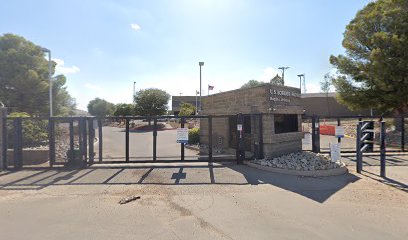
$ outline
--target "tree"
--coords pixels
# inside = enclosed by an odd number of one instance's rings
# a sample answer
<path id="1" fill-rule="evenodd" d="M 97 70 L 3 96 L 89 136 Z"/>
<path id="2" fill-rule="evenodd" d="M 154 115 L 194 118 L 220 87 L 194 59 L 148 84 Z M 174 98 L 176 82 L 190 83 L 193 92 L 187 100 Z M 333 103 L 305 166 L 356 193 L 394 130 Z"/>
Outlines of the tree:
<path id="1" fill-rule="evenodd" d="M 368 108 L 373 108 L 384 112 L 394 112 L 401 114 L 407 109 L 408 101 L 408 1 L 404 0 L 379 0 L 370 3 L 356 14 L 355 18 L 347 25 L 344 35 L 343 46 L 346 50 L 346 55 L 330 56 L 330 62 L 338 69 L 338 76 L 332 81 L 338 93 L 340 102 L 346 105 L 353 110 Z"/>
<path id="2" fill-rule="evenodd" d="M 121 103 L 116 105 L 116 109 L 113 115 L 116 116 L 130 116 L 134 115 L 134 105 L 132 104 Z"/>
<path id="3" fill-rule="evenodd" d="M 258 86 L 264 84 L 264 82 L 255 80 L 249 80 L 248 82 L 241 86 L 241 89 L 250 88 Z"/>
<path id="4" fill-rule="evenodd" d="M 109 116 L 113 115 L 113 114 L 115 110 L 115 105 L 112 103 L 106 101 L 106 100 L 98 98 L 94 98 L 96 99 L 90 101 L 87 107 L 90 114 L 94 116 L 101 117 Z"/>
<path id="5" fill-rule="evenodd" d="M 56 75 L 58 76 L 54 77 L 53 84 L 53 100 L 54 116 L 62 116 L 71 115 L 75 114 L 76 103 L 74 98 L 71 97 L 67 90 L 65 85 L 66 83 L 66 77 L 63 75 Z"/>
<path id="6" fill-rule="evenodd" d="M 39 46 L 19 36 L 11 34 L 5 34 L 0 37 L 0 100 L 13 112 L 26 112 L 31 115 L 34 114 L 42 114 L 47 115 L 49 112 L 49 77 L 48 62 L 44 57 L 44 53 Z M 69 94 L 64 86 L 67 81 L 63 75 L 55 76 L 53 89 L 54 99 L 54 109 L 55 115 L 69 114 L 75 108 L 75 101 Z M 51 71 L 54 75 L 56 63 L 52 62 Z"/>
<path id="7" fill-rule="evenodd" d="M 328 94 L 329 96 L 330 89 L 332 85 L 332 81 L 331 77 L 329 73 L 328 73 L 324 75 L 324 80 L 320 82 L 320 84 L 321 92 L 326 94 L 326 98 L 327 108 L 328 115 L 330 115 L 329 98 Z"/>
<path id="8" fill-rule="evenodd" d="M 189 103 L 181 103 L 180 106 L 181 108 L 180 109 L 179 116 L 190 116 L 195 114 L 196 112 L 196 107 Z"/>
<path id="9" fill-rule="evenodd" d="M 281 77 L 277 74 L 275 77 L 270 80 L 270 83 L 274 85 L 278 85 L 282 86 L 284 85 L 284 81 L 282 77 Z"/>
<path id="10" fill-rule="evenodd" d="M 148 116 L 157 116 L 166 114 L 167 110 L 167 106 L 170 96 L 167 92 L 159 89 L 151 88 L 149 89 L 141 90 L 136 93 L 135 98 L 135 112 L 137 115 Z"/>

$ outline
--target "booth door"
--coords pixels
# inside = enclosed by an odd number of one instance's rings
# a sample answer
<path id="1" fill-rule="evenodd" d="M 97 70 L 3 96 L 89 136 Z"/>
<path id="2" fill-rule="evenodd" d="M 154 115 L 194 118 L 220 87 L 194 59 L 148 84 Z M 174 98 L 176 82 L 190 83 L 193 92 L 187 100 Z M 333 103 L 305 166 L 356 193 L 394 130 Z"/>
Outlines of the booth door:
<path id="1" fill-rule="evenodd" d="M 252 139 L 251 132 L 251 116 L 245 114 L 244 119 L 243 129 L 244 145 L 244 150 L 247 151 L 251 151 L 251 137 Z M 230 135 L 229 140 L 229 144 L 230 148 L 234 148 L 235 149 L 237 145 L 237 117 L 235 116 L 230 116 L 229 119 L 229 131 Z"/>

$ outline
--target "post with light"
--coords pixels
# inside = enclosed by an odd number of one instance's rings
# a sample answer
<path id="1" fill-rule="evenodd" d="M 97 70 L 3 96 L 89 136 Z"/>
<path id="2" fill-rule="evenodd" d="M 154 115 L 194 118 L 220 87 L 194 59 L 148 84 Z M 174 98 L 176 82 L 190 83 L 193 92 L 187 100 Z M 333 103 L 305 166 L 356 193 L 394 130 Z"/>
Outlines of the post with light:
<path id="1" fill-rule="evenodd" d="M 48 53 L 48 58 L 49 82 L 49 92 L 50 110 L 50 117 L 54 116 L 53 115 L 53 105 L 52 88 L 52 80 L 51 63 L 51 51 L 49 49 L 45 48 L 41 48 L 42 51 L 46 53 Z"/>
<path id="2" fill-rule="evenodd" d="M 136 91 L 135 86 L 136 82 L 134 80 L 133 85 L 133 103 L 135 103 L 135 99 Z"/>
<path id="3" fill-rule="evenodd" d="M 196 90 L 196 95 L 195 110 L 195 114 L 198 115 L 198 100 L 197 96 L 199 92 Z"/>
<path id="4" fill-rule="evenodd" d="M 202 106 L 202 76 L 201 69 L 204 64 L 204 62 L 199 62 L 200 72 L 200 100 L 199 107 L 199 111 L 201 114 Z"/>
<path id="5" fill-rule="evenodd" d="M 302 74 L 298 74 L 299 80 L 299 87 L 301 93 L 302 91 L 302 77 L 305 77 L 305 75 L 303 72 Z"/>

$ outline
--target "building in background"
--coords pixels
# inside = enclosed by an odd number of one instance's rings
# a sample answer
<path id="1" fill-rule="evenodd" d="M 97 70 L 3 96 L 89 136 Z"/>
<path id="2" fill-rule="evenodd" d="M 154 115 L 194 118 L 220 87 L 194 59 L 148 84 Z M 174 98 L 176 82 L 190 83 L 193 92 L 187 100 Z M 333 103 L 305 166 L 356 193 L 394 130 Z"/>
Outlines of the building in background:
<path id="1" fill-rule="evenodd" d="M 352 111 L 345 106 L 339 103 L 336 98 L 336 93 L 328 93 L 326 96 L 326 93 L 308 93 L 304 94 L 301 94 L 301 102 L 304 109 L 304 114 L 307 116 L 314 116 L 312 115 L 321 116 L 330 116 L 339 117 L 343 116 L 370 115 L 370 111 L 369 109 L 357 111 Z"/>
<path id="2" fill-rule="evenodd" d="M 172 96 L 172 109 L 171 111 L 173 115 L 178 115 L 180 111 L 180 107 L 182 103 L 188 103 L 194 105 L 192 106 L 196 106 L 196 99 L 197 99 L 197 105 L 198 107 L 200 103 L 199 98 L 195 98 L 197 97 L 195 96 Z"/>

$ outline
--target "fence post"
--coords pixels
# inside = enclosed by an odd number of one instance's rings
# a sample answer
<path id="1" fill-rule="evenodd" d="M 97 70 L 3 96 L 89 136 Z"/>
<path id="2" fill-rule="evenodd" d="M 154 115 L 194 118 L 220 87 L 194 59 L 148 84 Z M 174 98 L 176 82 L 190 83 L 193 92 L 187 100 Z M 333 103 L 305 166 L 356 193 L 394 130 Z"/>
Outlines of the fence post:
<path id="1" fill-rule="evenodd" d="M 380 166 L 381 164 L 380 175 L 382 177 L 386 177 L 386 145 L 385 141 L 386 137 L 386 131 L 385 122 L 383 121 L 381 121 L 380 126 L 381 126 L 380 139 Z"/>
<path id="2" fill-rule="evenodd" d="M 185 154 L 184 143 L 179 144 L 181 145 L 181 160 L 185 160 Z M 181 117 L 181 128 L 184 128 L 185 122 L 185 118 L 183 117 Z"/>
<path id="3" fill-rule="evenodd" d="M 82 120 L 83 130 L 82 128 L 83 133 L 82 131 L 83 139 L 83 149 L 84 159 L 84 163 L 86 163 L 88 158 L 87 155 L 87 151 L 88 149 L 87 144 L 88 140 L 87 135 L 87 118 L 83 118 Z"/>
<path id="4" fill-rule="evenodd" d="M 129 119 L 125 119 L 125 128 L 126 132 L 125 134 L 125 138 L 126 150 L 125 148 L 126 154 L 126 162 L 129 162 L 129 134 L 130 128 L 129 123 Z"/>
<path id="5" fill-rule="evenodd" d="M 102 121 L 100 118 L 98 121 L 98 128 L 99 148 L 98 154 L 99 154 L 99 161 L 101 164 L 103 157 L 103 138 L 102 125 Z"/>
<path id="6" fill-rule="evenodd" d="M 264 155 L 263 157 L 263 116 L 261 113 L 259 116 L 259 158 L 262 159 L 263 159 Z"/>
<path id="7" fill-rule="evenodd" d="M 236 149 L 237 164 L 242 164 L 245 153 L 243 150 L 243 117 L 241 113 L 240 112 L 237 116 L 237 151 Z"/>
<path id="8" fill-rule="evenodd" d="M 213 160 L 213 148 L 212 137 L 213 139 L 212 132 L 212 116 L 208 116 L 208 123 L 209 129 L 208 136 L 209 142 L 208 147 L 209 147 L 208 151 L 209 155 L 209 162 L 212 162 Z"/>
<path id="9" fill-rule="evenodd" d="M 6 119 L 7 113 L 7 108 L 3 107 L 0 107 L 0 170 L 5 170 L 7 167 L 7 117 Z"/>
<path id="10" fill-rule="evenodd" d="M 341 118 L 337 118 L 337 126 L 341 126 Z M 341 137 L 338 137 L 338 143 L 341 143 Z"/>
<path id="11" fill-rule="evenodd" d="M 156 161 L 157 157 L 157 120 L 158 119 L 154 118 L 153 135 L 153 160 Z M 149 120 L 150 122 L 150 119 Z"/>
<path id="12" fill-rule="evenodd" d="M 49 161 L 50 167 L 54 167 L 53 166 L 55 162 L 55 124 L 53 119 L 51 118 L 49 118 L 48 126 L 48 130 L 49 148 Z"/>
<path id="13" fill-rule="evenodd" d="M 70 148 L 70 152 L 68 162 L 69 162 L 68 166 L 69 165 L 73 166 L 75 161 L 74 143 L 74 135 L 73 122 L 73 118 L 70 118 L 69 123 L 69 130 Z"/>
<path id="14" fill-rule="evenodd" d="M 13 124 L 14 122 L 14 132 L 15 130 L 14 139 L 14 166 L 15 170 L 19 170 L 21 169 L 23 165 L 22 152 L 22 119 L 20 118 L 15 118 Z"/>
<path id="15" fill-rule="evenodd" d="M 401 126 L 402 126 L 401 131 L 401 151 L 404 152 L 405 152 L 405 117 L 403 116 L 401 116 L 401 123 L 402 121 Z"/>
<path id="16" fill-rule="evenodd" d="M 320 153 L 320 130 L 319 121 L 319 117 L 315 116 L 313 116 L 312 119 L 312 152 L 316 153 Z"/>
<path id="17" fill-rule="evenodd" d="M 94 118 L 89 118 L 88 126 L 89 128 L 89 139 L 88 137 L 89 143 L 89 155 L 89 164 L 93 164 L 94 162 L 94 141 L 95 137 L 94 124 L 93 125 Z"/>
<path id="18" fill-rule="evenodd" d="M 361 135 L 362 137 L 361 128 L 362 123 L 360 120 L 358 124 L 357 123 L 357 128 L 356 145 L 356 169 L 357 173 L 361 173 L 362 169 L 362 160 L 361 143 Z"/>

